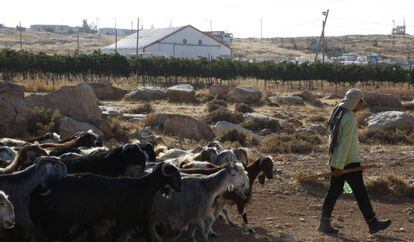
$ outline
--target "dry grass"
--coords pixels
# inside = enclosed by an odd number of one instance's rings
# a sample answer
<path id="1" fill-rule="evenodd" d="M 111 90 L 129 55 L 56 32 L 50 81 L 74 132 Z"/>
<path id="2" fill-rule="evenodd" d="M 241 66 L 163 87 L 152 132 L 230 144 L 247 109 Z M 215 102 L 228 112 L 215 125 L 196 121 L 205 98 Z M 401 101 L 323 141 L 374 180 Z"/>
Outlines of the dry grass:
<path id="1" fill-rule="evenodd" d="M 359 139 L 361 143 L 370 144 L 390 144 L 394 145 L 403 144 L 414 144 L 414 134 L 410 131 L 405 131 L 397 129 L 398 130 L 390 130 L 392 129 L 387 130 L 377 129 L 373 130 L 365 129 L 366 130 L 362 130 L 359 134 Z"/>
<path id="2" fill-rule="evenodd" d="M 219 121 L 225 121 L 237 124 L 241 122 L 243 119 L 242 115 L 239 113 L 234 113 L 230 111 L 226 108 L 222 108 L 222 107 L 214 111 L 208 113 L 204 118 L 205 121 L 210 124 L 214 124 Z"/>
<path id="3" fill-rule="evenodd" d="M 365 180 L 365 184 L 369 194 L 376 197 L 382 197 L 405 198 L 414 199 L 414 185 L 408 183 L 407 180 L 400 176 L 389 174 L 390 175 L 371 177 Z M 311 174 L 304 172 L 298 172 L 294 177 L 294 182 L 300 186 L 308 192 L 312 194 L 316 194 L 321 195 L 327 192 L 329 185 L 329 179 L 319 180 L 303 180 L 303 176 L 304 177 L 311 175 Z"/>
<path id="4" fill-rule="evenodd" d="M 60 122 L 62 118 L 62 116 L 58 110 L 47 109 L 42 107 L 34 107 L 33 112 L 29 119 L 28 120 L 27 125 L 27 129 L 30 134 L 34 136 L 39 136 L 44 134 L 48 132 L 58 132 Z"/>
<path id="5" fill-rule="evenodd" d="M 231 131 L 230 131 L 224 135 L 220 138 L 220 142 L 229 142 L 233 143 L 228 147 L 237 147 L 244 146 L 246 147 L 257 146 L 258 144 L 257 140 L 250 136 L 239 132 L 235 130 Z"/>
<path id="6" fill-rule="evenodd" d="M 150 113 L 154 111 L 154 108 L 153 108 L 151 103 L 143 103 L 145 104 L 138 105 L 135 107 L 128 110 L 128 113 L 141 114 L 146 114 Z"/>
<path id="7" fill-rule="evenodd" d="M 143 122 L 145 127 L 148 126 L 152 127 L 154 125 L 155 121 L 156 114 L 155 113 L 151 113 L 147 115 L 146 116 Z"/>
<path id="8" fill-rule="evenodd" d="M 366 186 L 369 193 L 375 196 L 383 196 L 404 197 L 414 199 L 414 185 L 408 183 L 403 177 L 391 174 L 383 177 L 376 177 L 366 180 Z"/>
<path id="9" fill-rule="evenodd" d="M 227 108 L 227 102 L 226 102 L 223 100 L 215 100 L 217 99 L 213 100 L 207 103 L 207 110 L 208 112 L 212 112 L 221 108 Z"/>
<path id="10" fill-rule="evenodd" d="M 261 141 L 260 146 L 260 151 L 267 153 L 292 153 L 307 154 L 318 149 L 318 146 L 323 143 L 323 139 L 319 135 L 315 134 L 311 134 L 303 135 L 297 133 L 292 135 L 288 134 L 273 134 L 268 136 Z"/>
<path id="11" fill-rule="evenodd" d="M 240 125 L 243 127 L 253 131 L 256 132 L 260 131 L 264 129 L 268 129 L 272 132 L 277 132 L 282 130 L 282 128 L 278 121 L 277 120 L 269 119 L 262 119 L 258 120 L 254 119 L 250 119 L 252 120 L 243 121 Z"/>

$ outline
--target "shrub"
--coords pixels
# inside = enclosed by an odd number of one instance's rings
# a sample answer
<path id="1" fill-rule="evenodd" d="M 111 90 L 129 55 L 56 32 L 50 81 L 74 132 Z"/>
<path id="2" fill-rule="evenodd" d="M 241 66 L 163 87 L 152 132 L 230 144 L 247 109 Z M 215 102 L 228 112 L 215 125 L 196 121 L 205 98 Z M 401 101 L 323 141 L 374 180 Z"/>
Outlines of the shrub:
<path id="1" fill-rule="evenodd" d="M 317 116 L 312 116 L 308 119 L 312 122 L 321 123 L 327 122 L 327 118 L 323 116 L 319 115 L 315 115 Z"/>
<path id="2" fill-rule="evenodd" d="M 301 134 L 295 133 L 297 134 L 274 134 L 267 137 L 260 143 L 260 151 L 267 153 L 295 153 L 306 154 L 311 152 L 315 150 L 319 145 L 323 143 L 323 139 L 319 135 L 315 134 Z"/>
<path id="3" fill-rule="evenodd" d="M 146 104 L 139 105 L 129 110 L 130 113 L 139 114 L 145 114 L 153 112 L 154 110 L 151 104 L 152 103 L 144 103 Z"/>
<path id="4" fill-rule="evenodd" d="M 216 99 L 211 101 L 207 104 L 207 110 L 208 112 L 212 112 L 217 110 L 221 108 L 227 108 L 227 103 L 223 100 Z"/>
<path id="5" fill-rule="evenodd" d="M 393 130 L 371 129 L 373 130 L 368 129 L 367 130 L 363 130 L 359 135 L 359 140 L 363 143 L 371 144 L 375 143 L 384 144 L 413 144 L 414 142 L 414 135 L 412 134 L 408 131 L 398 130 L 400 129 Z"/>
<path id="6" fill-rule="evenodd" d="M 146 115 L 145 119 L 143 121 L 145 127 L 148 126 L 152 127 L 154 125 L 155 121 L 156 114 L 155 113 L 151 113 L 147 115 Z"/>
<path id="7" fill-rule="evenodd" d="M 414 185 L 409 184 L 403 177 L 390 174 L 385 177 L 375 177 L 367 180 L 366 185 L 367 189 L 370 194 L 377 196 L 390 196 L 401 197 L 414 198 Z"/>
<path id="8" fill-rule="evenodd" d="M 208 113 L 204 118 L 205 121 L 210 124 L 213 124 L 219 121 L 225 121 L 237 124 L 241 122 L 243 119 L 242 115 L 238 113 L 233 113 L 228 110 L 229 109 L 224 108 L 220 108 L 216 110 Z"/>
<path id="9" fill-rule="evenodd" d="M 30 134 L 36 136 L 42 135 L 47 132 L 58 132 L 60 122 L 62 118 L 62 116 L 58 110 L 47 109 L 43 107 L 35 107 L 33 111 L 33 113 L 28 120 L 27 125 L 27 129 Z"/>
<path id="10" fill-rule="evenodd" d="M 231 145 L 234 146 L 256 146 L 258 145 L 258 141 L 254 138 L 249 135 L 244 134 L 234 130 L 228 132 L 220 138 L 220 142 L 224 142 L 228 141 L 233 143 L 234 142 L 238 142 L 238 144 L 236 145 Z"/>
<path id="11" fill-rule="evenodd" d="M 278 121 L 277 120 L 267 119 L 251 119 L 241 123 L 241 127 L 242 125 L 243 127 L 253 131 L 256 132 L 260 131 L 264 129 L 268 129 L 274 132 L 280 131 L 282 129 Z"/>

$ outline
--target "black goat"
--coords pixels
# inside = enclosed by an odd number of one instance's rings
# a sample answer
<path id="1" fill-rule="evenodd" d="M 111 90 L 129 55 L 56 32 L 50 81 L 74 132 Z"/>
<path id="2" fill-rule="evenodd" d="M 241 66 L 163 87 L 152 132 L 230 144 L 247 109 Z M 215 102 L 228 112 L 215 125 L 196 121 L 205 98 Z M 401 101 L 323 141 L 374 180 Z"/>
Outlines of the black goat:
<path id="1" fill-rule="evenodd" d="M 80 174 L 70 175 L 52 185 L 49 195 L 44 196 L 34 193 L 31 199 L 31 213 L 36 225 L 48 239 L 53 240 L 72 239 L 88 230 L 88 241 L 94 241 L 93 235 L 90 231 L 94 225 L 98 224 L 106 220 L 115 220 L 116 224 L 115 229 L 112 235 L 113 241 L 117 240 L 123 231 L 128 231 L 138 225 L 146 231 L 146 227 L 148 223 L 148 213 L 155 193 L 160 190 L 165 192 L 164 188 L 169 187 L 177 191 L 181 190 L 181 176 L 177 168 L 169 164 L 159 163 L 152 172 L 141 178 L 127 178 L 123 177 L 113 178 L 105 177 L 92 174 Z M 71 233 L 71 228 L 77 227 L 76 233 Z"/>
<path id="2" fill-rule="evenodd" d="M 50 186 L 53 182 L 67 175 L 66 166 L 60 162 L 59 158 L 42 156 L 38 158 L 35 165 L 30 166 L 22 171 L 17 172 L 10 174 L 0 175 L 0 189 L 9 195 L 9 199 L 15 207 L 15 216 L 16 222 L 15 229 L 9 232 L 2 240 L 23 241 L 29 237 L 34 227 L 29 212 L 29 203 L 31 194 L 34 189 L 39 186 Z"/>
<path id="3" fill-rule="evenodd" d="M 128 144 L 109 151 L 104 151 L 94 154 L 87 156 L 82 157 L 78 157 L 74 159 L 63 160 L 67 167 L 69 173 L 83 173 L 87 172 L 110 177 L 115 177 L 123 174 L 130 169 L 134 169 L 138 166 L 139 170 L 144 170 L 147 159 L 147 156 L 145 152 L 141 150 L 139 146 L 134 144 Z"/>

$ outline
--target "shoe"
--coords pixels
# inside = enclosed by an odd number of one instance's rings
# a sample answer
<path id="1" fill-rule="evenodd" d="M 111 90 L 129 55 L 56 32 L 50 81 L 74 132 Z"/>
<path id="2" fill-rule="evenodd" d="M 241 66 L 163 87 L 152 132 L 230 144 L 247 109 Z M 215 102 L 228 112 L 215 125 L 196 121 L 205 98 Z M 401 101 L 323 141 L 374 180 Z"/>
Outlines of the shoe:
<path id="1" fill-rule="evenodd" d="M 374 218 L 373 221 L 372 221 L 368 223 L 369 229 L 369 233 L 371 233 L 372 234 L 386 229 L 391 225 L 392 221 L 388 219 L 386 220 L 379 220 L 376 218 Z"/>
<path id="2" fill-rule="evenodd" d="M 339 230 L 333 227 L 332 226 L 330 220 L 330 219 L 321 218 L 320 225 L 319 224 L 318 230 L 319 232 L 331 235 L 335 235 L 339 233 Z"/>

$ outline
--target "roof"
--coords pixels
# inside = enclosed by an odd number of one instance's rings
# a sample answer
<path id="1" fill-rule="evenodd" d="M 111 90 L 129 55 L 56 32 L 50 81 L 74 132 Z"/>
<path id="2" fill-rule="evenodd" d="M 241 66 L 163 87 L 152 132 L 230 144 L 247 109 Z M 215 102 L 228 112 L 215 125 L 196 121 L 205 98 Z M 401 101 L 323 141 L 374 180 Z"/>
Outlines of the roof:
<path id="1" fill-rule="evenodd" d="M 200 33 L 225 46 L 230 49 L 232 49 L 226 44 L 221 42 L 209 35 L 205 33 L 190 25 L 178 27 L 161 28 L 151 29 L 139 30 L 139 48 L 145 48 L 164 39 L 185 28 L 190 27 L 194 29 Z M 118 49 L 129 49 L 131 48 L 136 49 L 136 43 L 137 33 L 134 33 L 118 41 L 117 46 Z M 115 49 L 115 43 L 102 48 L 103 49 Z"/>
<path id="2" fill-rule="evenodd" d="M 142 48 L 152 44 L 153 43 L 158 41 L 188 26 L 182 26 L 180 27 L 160 28 L 152 29 L 148 29 L 140 30 L 139 33 L 139 48 Z M 122 39 L 117 42 L 117 48 L 120 49 L 136 48 L 136 43 L 137 33 L 134 33 Z M 114 49 L 115 47 L 115 43 L 102 48 L 105 49 Z"/>

